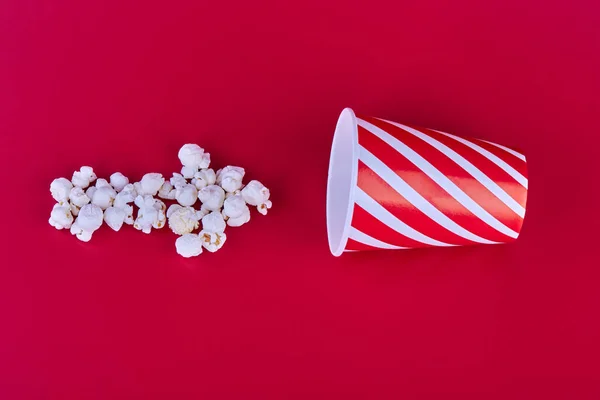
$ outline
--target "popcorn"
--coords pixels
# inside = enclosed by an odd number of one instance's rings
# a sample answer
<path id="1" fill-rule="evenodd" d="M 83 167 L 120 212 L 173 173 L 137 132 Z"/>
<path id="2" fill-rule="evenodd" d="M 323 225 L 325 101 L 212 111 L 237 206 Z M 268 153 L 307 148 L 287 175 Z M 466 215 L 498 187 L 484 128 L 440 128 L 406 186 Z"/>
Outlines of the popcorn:
<path id="1" fill-rule="evenodd" d="M 115 231 L 119 231 L 125 221 L 126 216 L 126 212 L 124 209 L 112 206 L 106 209 L 104 213 L 104 220 L 109 227 Z"/>
<path id="2" fill-rule="evenodd" d="M 202 209 L 210 211 L 219 211 L 223 205 L 225 196 L 225 191 L 219 186 L 215 185 L 211 185 L 203 188 L 198 192 L 198 198 L 202 203 Z"/>
<path id="3" fill-rule="evenodd" d="M 58 230 L 65 229 L 69 229 L 72 225 L 74 219 L 70 209 L 70 206 L 66 204 L 63 205 L 59 203 L 54 206 L 49 220 L 49 224 L 54 227 Z"/>
<path id="4" fill-rule="evenodd" d="M 136 189 L 138 195 L 147 195 L 156 196 L 159 190 L 165 181 L 161 173 L 146 173 L 142 178 L 138 185 L 133 184 Z"/>
<path id="5" fill-rule="evenodd" d="M 92 200 L 92 204 L 99 206 L 103 210 L 105 210 L 112 205 L 117 195 L 116 191 L 107 183 L 108 187 L 103 185 L 96 190 L 93 194 Z"/>
<path id="6" fill-rule="evenodd" d="M 243 198 L 241 195 L 232 196 L 225 200 L 223 208 L 223 215 L 227 221 L 227 225 L 234 227 L 238 227 L 246 223 L 250 220 L 250 211 Z"/>
<path id="7" fill-rule="evenodd" d="M 90 240 L 94 232 L 102 226 L 103 216 L 103 212 L 101 208 L 93 204 L 87 204 L 82 207 L 75 221 L 71 226 L 70 232 L 80 240 L 86 242 Z"/>
<path id="8" fill-rule="evenodd" d="M 90 186 L 86 191 L 85 193 L 88 198 L 90 198 L 90 201 L 93 197 L 93 195 L 97 189 L 95 186 Z"/>
<path id="9" fill-rule="evenodd" d="M 177 239 L 175 243 L 177 253 L 184 257 L 188 258 L 197 256 L 202 253 L 203 242 L 197 234 L 187 233 Z"/>
<path id="10" fill-rule="evenodd" d="M 187 180 L 182 175 L 177 173 L 173 173 L 173 177 L 170 180 L 171 185 L 176 189 L 181 188 L 188 184 Z"/>
<path id="11" fill-rule="evenodd" d="M 195 170 L 194 172 L 200 169 L 208 168 L 210 164 L 210 154 L 205 152 L 203 148 L 195 144 L 186 144 L 178 151 L 178 156 L 183 166 L 188 167 Z"/>
<path id="12" fill-rule="evenodd" d="M 181 175 L 186 179 L 192 179 L 194 175 L 197 171 L 197 168 L 193 168 L 188 166 L 183 166 L 181 170 Z"/>
<path id="13" fill-rule="evenodd" d="M 190 184 L 186 184 L 186 185 L 176 189 L 175 197 L 178 203 L 183 206 L 191 206 L 195 203 L 198 198 L 198 191 L 195 186 Z"/>
<path id="14" fill-rule="evenodd" d="M 201 189 L 205 187 L 210 185 L 214 185 L 216 181 L 216 175 L 214 169 L 203 169 L 196 172 L 193 176 L 191 183 L 195 185 L 197 189 Z"/>
<path id="15" fill-rule="evenodd" d="M 169 200 L 174 200 L 176 197 L 176 191 L 173 186 L 169 181 L 165 181 L 161 187 L 158 192 L 158 197 Z"/>
<path id="16" fill-rule="evenodd" d="M 121 192 L 124 188 L 125 186 L 129 184 L 129 179 L 121 173 L 119 172 L 115 172 L 117 173 L 113 173 L 110 177 L 110 184 L 117 192 Z"/>
<path id="17" fill-rule="evenodd" d="M 90 203 L 91 199 L 85 193 L 82 188 L 78 187 L 73 187 L 70 192 L 69 194 L 69 198 L 71 205 L 73 205 L 79 208 L 89 203 Z"/>
<path id="18" fill-rule="evenodd" d="M 183 235 L 191 232 L 198 228 L 200 216 L 199 216 L 194 208 L 190 207 L 182 207 L 178 205 L 172 205 L 167 212 L 167 215 L 169 226 L 174 233 L 178 235 Z"/>
<path id="19" fill-rule="evenodd" d="M 78 215 L 80 208 L 77 206 L 71 203 L 70 205 L 70 209 L 71 213 L 74 217 L 78 216 Z"/>
<path id="20" fill-rule="evenodd" d="M 137 192 L 135 189 L 133 184 L 128 184 L 117 194 L 114 200 L 113 205 L 116 207 L 125 209 L 129 203 L 133 203 L 137 196 Z"/>
<path id="21" fill-rule="evenodd" d="M 258 207 L 257 208 L 260 214 L 266 215 L 268 210 L 272 207 L 272 203 L 269 199 L 270 195 L 270 191 L 263 184 L 256 180 L 252 180 L 242 189 L 241 193 L 243 198 L 247 204 Z"/>
<path id="22" fill-rule="evenodd" d="M 215 252 L 221 248 L 224 244 L 226 240 L 226 234 L 223 232 L 213 232 L 202 230 L 199 235 L 202 242 L 202 244 L 205 249 L 211 252 Z"/>
<path id="23" fill-rule="evenodd" d="M 213 211 L 202 218 L 203 231 L 210 232 L 222 232 L 225 230 L 226 224 L 224 219 L 221 213 L 217 211 Z"/>
<path id="24" fill-rule="evenodd" d="M 90 241 L 92 237 L 92 233 L 84 230 L 83 230 L 76 222 L 72 224 L 70 231 L 71 234 L 76 236 L 80 241 L 86 242 Z"/>
<path id="25" fill-rule="evenodd" d="M 109 183 L 106 179 L 100 178 L 99 177 L 96 181 L 95 186 L 97 189 L 106 188 L 114 189 Z"/>
<path id="26" fill-rule="evenodd" d="M 216 183 L 220 185 L 225 191 L 229 192 L 233 192 L 237 190 L 242 188 L 242 181 L 245 174 L 244 168 L 233 166 L 227 166 L 216 173 Z"/>
<path id="27" fill-rule="evenodd" d="M 68 179 L 64 178 L 59 178 L 54 180 L 53 180 L 50 186 L 50 191 L 53 198 L 59 203 L 64 203 L 68 201 L 70 192 L 73 187 L 73 185 Z"/>
<path id="28" fill-rule="evenodd" d="M 71 180 L 74 186 L 80 187 L 83 189 L 87 188 L 91 182 L 95 181 L 97 178 L 92 168 L 88 166 L 82 166 L 79 171 L 75 171 Z"/>
<path id="29" fill-rule="evenodd" d="M 166 217 L 164 209 L 166 208 L 165 204 L 161 201 L 154 198 L 150 195 L 138 195 L 135 200 L 135 205 L 139 207 L 137 217 L 133 225 L 135 229 L 140 230 L 145 233 L 150 233 L 152 228 L 159 229 L 165 226 Z"/>

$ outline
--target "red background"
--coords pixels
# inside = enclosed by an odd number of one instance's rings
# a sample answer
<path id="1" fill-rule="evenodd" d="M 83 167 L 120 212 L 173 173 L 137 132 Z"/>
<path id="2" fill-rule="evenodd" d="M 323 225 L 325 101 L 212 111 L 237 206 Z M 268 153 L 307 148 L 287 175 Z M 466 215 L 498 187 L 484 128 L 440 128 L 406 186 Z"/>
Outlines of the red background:
<path id="1" fill-rule="evenodd" d="M 0 290 L 0 399 L 87 399 L 150 398 L 269 399 L 506 398 L 583 399 L 600 397 L 600 304 L 597 248 L 599 75 L 600 67 L 600 5 L 591 1 L 526 1 L 312 2 L 128 2 L 9 0 L 0 5 L 0 131 L 2 210 Z M 521 149 L 528 156 L 530 188 L 527 215 L 520 240 L 512 245 L 354 254 L 335 259 L 328 252 L 325 224 L 325 190 L 329 148 L 337 115 L 347 105 L 364 114 L 491 140 Z M 175 254 L 174 236 L 167 228 L 147 236 L 126 226 L 119 234 L 105 227 L 87 245 L 46 223 L 53 203 L 47 188 L 52 178 L 71 175 L 80 165 L 92 165 L 102 177 L 119 170 L 135 180 L 150 170 L 168 174 L 179 169 L 177 150 L 185 142 L 196 142 L 210 150 L 215 165 L 238 164 L 272 188 L 274 208 L 267 218 L 254 214 L 250 224 L 229 232 L 224 250 L 186 261 Z"/>

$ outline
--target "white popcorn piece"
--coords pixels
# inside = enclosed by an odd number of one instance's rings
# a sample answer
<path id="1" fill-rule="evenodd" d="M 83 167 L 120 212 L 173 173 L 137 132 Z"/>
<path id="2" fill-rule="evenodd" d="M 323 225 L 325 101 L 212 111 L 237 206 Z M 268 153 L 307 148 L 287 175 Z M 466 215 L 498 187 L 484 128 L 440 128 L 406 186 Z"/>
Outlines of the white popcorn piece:
<path id="1" fill-rule="evenodd" d="M 220 210 L 224 203 L 225 195 L 224 189 L 217 185 L 210 185 L 201 189 L 198 193 L 198 198 L 202 203 L 202 209 L 210 211 L 220 211 Z"/>
<path id="2" fill-rule="evenodd" d="M 79 214 L 72 225 L 70 231 L 74 235 L 81 241 L 87 242 L 91 239 L 94 232 L 102 226 L 103 218 L 103 212 L 101 208 L 93 204 L 87 204 L 80 209 Z"/>
<path id="3" fill-rule="evenodd" d="M 202 218 L 203 231 L 208 232 L 222 232 L 225 230 L 226 224 L 222 214 L 217 211 L 213 211 Z"/>
<path id="4" fill-rule="evenodd" d="M 113 205 L 114 200 L 117 195 L 116 191 L 109 185 L 107 186 L 102 186 L 95 191 L 94 191 L 91 203 L 97 206 L 104 210 Z"/>
<path id="5" fill-rule="evenodd" d="M 240 167 L 234 166 L 227 166 L 216 173 L 216 183 L 220 185 L 225 191 L 230 192 L 234 192 L 242 188 L 242 181 L 245 174 L 245 169 Z"/>
<path id="6" fill-rule="evenodd" d="M 103 220 L 103 210 L 96 205 L 92 204 L 87 204 L 82 207 L 76 220 L 76 222 L 80 228 L 91 233 L 99 229 L 102 224 Z"/>
<path id="7" fill-rule="evenodd" d="M 135 205 L 139 207 L 137 217 L 133 225 L 135 229 L 140 230 L 145 233 L 149 234 L 152 228 L 159 229 L 165 226 L 166 218 L 164 210 L 166 208 L 165 204 L 161 201 L 154 198 L 150 195 L 143 195 L 145 196 L 138 195 L 135 200 Z"/>
<path id="8" fill-rule="evenodd" d="M 78 216 L 80 209 L 80 207 L 79 207 L 74 204 L 70 203 L 70 209 L 71 213 L 74 217 Z"/>
<path id="9" fill-rule="evenodd" d="M 187 184 L 184 186 L 176 189 L 175 197 L 178 203 L 183 206 L 191 206 L 195 203 L 198 198 L 198 191 L 195 185 Z"/>
<path id="10" fill-rule="evenodd" d="M 104 213 L 104 220 L 107 225 L 115 231 L 119 231 L 124 223 L 126 216 L 126 211 L 121 208 L 115 207 L 108 207 Z"/>
<path id="11" fill-rule="evenodd" d="M 133 225 L 135 221 L 133 217 L 133 212 L 134 210 L 132 205 L 126 205 L 120 208 L 125 212 L 125 216 L 124 223 L 128 225 Z"/>
<path id="12" fill-rule="evenodd" d="M 88 187 L 85 193 L 91 201 L 91 198 L 92 200 L 94 194 L 97 189 L 95 186 L 91 186 L 89 187 Z"/>
<path id="13" fill-rule="evenodd" d="M 71 205 L 73 205 L 79 208 L 89 203 L 90 203 L 91 199 L 87 196 L 83 189 L 79 187 L 73 187 L 70 192 L 69 194 L 69 198 Z"/>
<path id="14" fill-rule="evenodd" d="M 188 258 L 197 256 L 202 253 L 203 243 L 199 236 L 196 234 L 187 233 L 179 237 L 175 242 L 176 248 L 177 253 L 182 256 Z"/>
<path id="15" fill-rule="evenodd" d="M 104 188 L 109 188 L 114 189 L 109 183 L 106 179 L 102 178 L 98 178 L 96 181 L 95 186 L 97 189 Z"/>
<path id="16" fill-rule="evenodd" d="M 82 166 L 79 171 L 75 171 L 71 180 L 74 186 L 80 187 L 83 189 L 87 188 L 91 182 L 96 181 L 97 177 L 93 170 L 93 168 L 88 166 Z"/>
<path id="17" fill-rule="evenodd" d="M 172 205 L 167 212 L 168 222 L 169 226 L 174 233 L 178 235 L 183 235 L 191 232 L 198 228 L 200 218 L 195 209 L 191 207 L 183 207 L 176 205 Z M 174 206 L 178 206 L 175 209 Z"/>
<path id="18" fill-rule="evenodd" d="M 70 192 L 74 185 L 68 179 L 64 178 L 58 178 L 53 180 L 50 186 L 50 191 L 52 196 L 56 201 L 60 203 L 64 203 L 68 201 Z"/>
<path id="19" fill-rule="evenodd" d="M 164 177 L 159 173 L 146 173 L 142 178 L 137 186 L 134 184 L 138 195 L 147 195 L 156 196 L 159 190 L 165 181 Z"/>
<path id="20" fill-rule="evenodd" d="M 226 199 L 232 196 L 239 195 L 241 194 L 241 190 L 237 190 L 233 192 L 226 192 L 225 196 L 225 200 Z"/>
<path id="21" fill-rule="evenodd" d="M 193 176 L 191 183 L 195 185 L 197 189 L 201 189 L 207 186 L 216 184 L 216 175 L 214 169 L 203 169 L 196 172 Z"/>
<path id="22" fill-rule="evenodd" d="M 186 167 L 189 167 L 196 170 L 194 172 L 200 169 L 208 168 L 210 164 L 210 154 L 205 152 L 204 149 L 196 144 L 186 144 L 178 151 L 178 156 L 182 165 Z"/>
<path id="23" fill-rule="evenodd" d="M 187 180 L 185 178 L 182 174 L 177 173 L 173 173 L 173 176 L 170 180 L 171 185 L 176 189 L 181 188 L 188 184 Z"/>
<path id="24" fill-rule="evenodd" d="M 227 225 L 234 227 L 238 227 L 246 223 L 250 220 L 250 211 L 246 203 L 241 195 L 232 196 L 225 200 L 223 207 L 223 215 L 227 221 Z"/>
<path id="25" fill-rule="evenodd" d="M 262 205 L 257 206 L 257 210 L 260 214 L 265 215 L 267 215 L 268 210 L 272 208 L 272 202 L 269 200 L 268 200 L 261 204 Z"/>
<path id="26" fill-rule="evenodd" d="M 176 197 L 176 191 L 173 186 L 169 181 L 165 181 L 158 192 L 158 197 L 163 198 L 161 199 L 174 200 Z"/>
<path id="27" fill-rule="evenodd" d="M 80 240 L 84 242 L 87 242 L 91 240 L 92 236 L 92 232 L 87 231 L 83 230 L 76 222 L 74 223 L 73 223 L 70 229 L 70 233 L 75 236 Z"/>
<path id="28" fill-rule="evenodd" d="M 181 170 L 181 175 L 186 179 L 192 179 L 194 175 L 197 171 L 197 168 L 188 166 L 183 166 Z"/>
<path id="29" fill-rule="evenodd" d="M 270 191 L 260 182 L 256 180 L 252 180 L 243 188 L 241 192 L 242 196 L 247 204 L 257 207 L 258 212 L 262 214 L 262 215 L 266 215 L 268 211 L 272 206 L 272 202 L 269 200 L 270 196 Z"/>
<path id="30" fill-rule="evenodd" d="M 202 241 L 202 244 L 205 249 L 211 252 L 215 252 L 221 248 L 224 244 L 227 238 L 225 232 L 214 232 L 202 230 L 199 235 Z"/>
<path id="31" fill-rule="evenodd" d="M 57 229 L 57 230 L 68 229 L 71 227 L 74 219 L 69 205 L 67 204 L 56 204 L 53 208 L 50 215 L 49 224 Z"/>
<path id="32" fill-rule="evenodd" d="M 117 192 L 121 192 L 124 188 L 125 186 L 129 184 L 129 179 L 121 173 L 119 172 L 114 172 L 110 177 L 110 184 Z"/>
<path id="33" fill-rule="evenodd" d="M 133 202 L 137 196 L 137 192 L 131 184 L 121 190 L 116 196 L 113 203 L 114 206 L 119 208 L 126 209 L 127 205 Z"/>

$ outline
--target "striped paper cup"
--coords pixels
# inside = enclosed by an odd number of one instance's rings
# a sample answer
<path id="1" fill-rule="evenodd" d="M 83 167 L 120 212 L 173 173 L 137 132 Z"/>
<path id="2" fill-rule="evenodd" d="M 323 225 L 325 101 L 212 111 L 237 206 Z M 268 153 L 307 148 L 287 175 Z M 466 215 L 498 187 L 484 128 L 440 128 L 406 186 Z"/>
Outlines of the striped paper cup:
<path id="1" fill-rule="evenodd" d="M 510 148 L 478 139 L 466 139 L 435 130 L 419 128 L 371 117 L 358 117 L 347 107 L 341 114 L 337 123 L 330 158 L 327 195 L 327 225 L 330 250 L 336 257 L 348 251 L 415 248 L 420 247 L 507 243 L 516 240 L 520 232 L 525 214 L 528 182 L 525 156 Z"/>

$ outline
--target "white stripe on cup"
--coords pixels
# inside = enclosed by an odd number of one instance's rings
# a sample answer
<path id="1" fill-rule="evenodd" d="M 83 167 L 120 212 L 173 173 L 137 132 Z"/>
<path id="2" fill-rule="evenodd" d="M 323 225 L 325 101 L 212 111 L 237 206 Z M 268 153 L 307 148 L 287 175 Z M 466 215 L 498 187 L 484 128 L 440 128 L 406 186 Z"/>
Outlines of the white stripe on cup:
<path id="1" fill-rule="evenodd" d="M 491 241 L 476 235 L 459 225 L 439 210 L 413 188 L 384 163 L 362 146 L 359 147 L 359 159 L 409 202 L 431 219 L 449 231 L 465 239 L 484 244 L 497 244 L 498 242 Z"/>
<path id="2" fill-rule="evenodd" d="M 512 238 L 517 238 L 519 234 L 506 226 L 487 211 L 465 193 L 445 175 L 419 154 L 403 143 L 385 131 L 370 123 L 357 117 L 358 124 L 380 138 L 410 161 L 472 213 L 498 231 Z"/>
<path id="3" fill-rule="evenodd" d="M 422 243 L 433 246 L 442 246 L 446 247 L 454 245 L 435 240 L 419 232 L 396 217 L 375 200 L 371 198 L 368 194 L 358 187 L 355 187 L 355 202 L 358 205 L 370 214 L 375 218 L 395 231 L 409 238 Z"/>
<path id="4" fill-rule="evenodd" d="M 492 142 L 480 139 L 477 139 L 484 142 L 497 147 L 501 149 L 526 162 L 526 157 L 522 154 L 514 150 L 502 145 Z"/>
<path id="5" fill-rule="evenodd" d="M 472 142 L 457 136 L 447 133 L 436 130 L 433 130 L 439 133 L 460 142 L 467 146 L 476 151 L 491 161 L 507 173 L 518 182 L 525 188 L 528 189 L 528 179 L 515 169 L 503 160 L 487 150 L 476 144 Z"/>
<path id="6" fill-rule="evenodd" d="M 408 249 L 405 247 L 401 247 L 388 244 L 372 237 L 360 231 L 353 227 L 351 227 L 350 230 L 349 238 L 363 244 L 368 245 L 372 247 L 383 249 Z"/>

